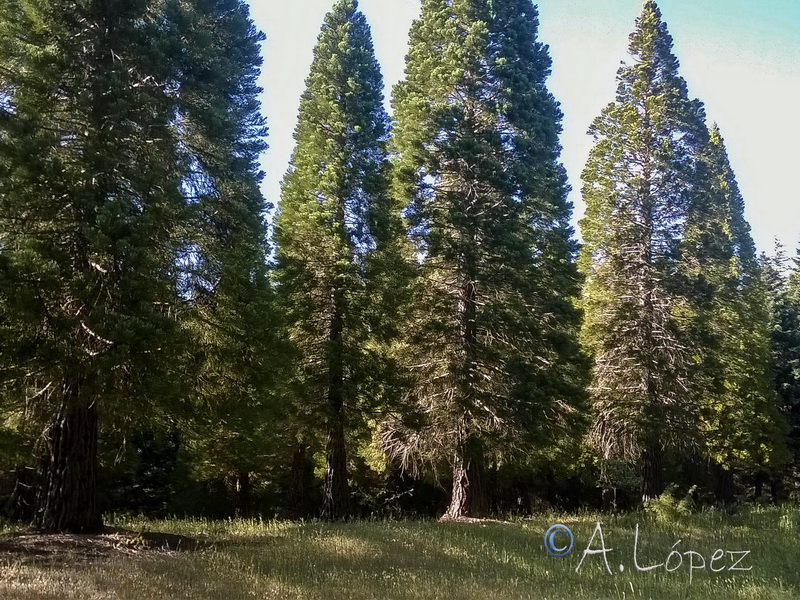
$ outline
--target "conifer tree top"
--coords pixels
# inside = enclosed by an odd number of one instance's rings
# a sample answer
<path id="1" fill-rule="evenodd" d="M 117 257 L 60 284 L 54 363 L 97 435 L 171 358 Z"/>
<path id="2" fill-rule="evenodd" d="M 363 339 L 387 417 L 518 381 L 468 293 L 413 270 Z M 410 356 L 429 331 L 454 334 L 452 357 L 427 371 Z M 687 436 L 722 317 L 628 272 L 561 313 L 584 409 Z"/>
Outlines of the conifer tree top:
<path id="1" fill-rule="evenodd" d="M 687 87 L 683 79 L 678 75 L 679 61 L 673 52 L 673 39 L 669 32 L 667 24 L 662 17 L 662 13 L 655 2 L 649 0 L 644 3 L 641 14 L 636 20 L 636 27 L 629 37 L 629 54 L 636 59 L 633 67 L 623 67 L 620 73 L 623 86 L 633 80 L 631 91 L 637 97 L 646 91 L 640 87 L 643 85 L 661 87 L 664 91 L 674 86 L 680 94 L 687 94 Z"/>

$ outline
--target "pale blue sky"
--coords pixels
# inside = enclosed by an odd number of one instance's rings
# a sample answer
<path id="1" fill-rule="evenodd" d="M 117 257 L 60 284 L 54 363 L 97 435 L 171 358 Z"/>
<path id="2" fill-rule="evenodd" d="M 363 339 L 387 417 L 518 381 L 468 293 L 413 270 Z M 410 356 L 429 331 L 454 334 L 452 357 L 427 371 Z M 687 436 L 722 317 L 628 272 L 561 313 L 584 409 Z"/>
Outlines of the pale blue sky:
<path id="1" fill-rule="evenodd" d="M 691 94 L 705 103 L 709 120 L 719 123 L 746 203 L 746 214 L 759 250 L 771 250 L 775 235 L 792 249 L 800 240 L 800 187 L 793 177 L 800 172 L 800 0 L 660 0 L 659 5 L 675 41 L 675 50 Z M 585 132 L 593 119 L 614 96 L 616 68 L 626 57 L 627 37 L 641 8 L 641 0 L 542 0 L 538 3 L 540 14 L 540 40 L 549 45 L 554 64 L 549 87 L 563 107 L 562 158 L 574 189 L 570 198 L 575 204 L 575 224 L 582 213 L 579 177 L 592 143 Z M 261 83 L 264 88 L 263 107 L 270 130 L 263 167 L 267 174 L 263 190 L 272 204 L 278 203 L 281 177 L 285 174 L 293 147 L 292 135 L 313 49 L 325 13 L 333 6 L 333 0 L 250 0 L 253 17 L 268 38 L 263 48 L 265 62 Z M 409 26 L 419 12 L 419 0 L 360 0 L 360 6 L 372 27 L 377 57 L 383 69 L 388 104 L 391 86 L 402 78 Z"/>

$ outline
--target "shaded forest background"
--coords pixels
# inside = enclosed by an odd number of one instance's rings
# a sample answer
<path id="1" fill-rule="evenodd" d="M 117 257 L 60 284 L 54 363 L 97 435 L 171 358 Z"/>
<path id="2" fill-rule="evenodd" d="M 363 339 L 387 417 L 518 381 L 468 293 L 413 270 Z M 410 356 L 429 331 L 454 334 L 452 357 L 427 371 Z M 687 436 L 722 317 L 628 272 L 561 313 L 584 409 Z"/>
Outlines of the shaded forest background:
<path id="1" fill-rule="evenodd" d="M 629 58 L 617 73 L 617 94 L 588 131 L 595 143 L 581 180 L 587 209 L 578 245 L 571 227 L 566 175 L 559 161 L 560 106 L 545 87 L 551 64 L 547 48 L 537 40 L 538 15 L 530 0 L 426 0 L 411 30 L 405 77 L 393 90 L 391 117 L 384 109 L 382 79 L 368 25 L 355 0 L 337 0 L 321 28 L 295 131 L 296 146 L 277 207 L 262 198 L 257 162 L 268 135 L 257 101 L 261 40 L 241 0 L 0 0 L 0 510 L 46 531 L 100 530 L 103 513 L 269 517 L 440 516 L 450 519 L 527 513 L 544 507 L 630 509 L 668 494 L 710 503 L 797 500 L 800 448 L 800 262 L 777 247 L 771 256 L 756 253 L 722 135 L 687 89 L 658 5 L 646 0 L 629 41 Z"/>

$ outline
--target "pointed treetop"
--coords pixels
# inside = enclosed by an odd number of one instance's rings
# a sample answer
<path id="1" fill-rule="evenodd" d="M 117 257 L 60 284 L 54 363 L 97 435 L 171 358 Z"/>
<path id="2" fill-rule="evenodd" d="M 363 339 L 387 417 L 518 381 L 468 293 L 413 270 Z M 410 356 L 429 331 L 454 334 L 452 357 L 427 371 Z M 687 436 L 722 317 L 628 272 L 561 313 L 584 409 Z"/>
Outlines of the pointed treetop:
<path id="1" fill-rule="evenodd" d="M 717 123 L 713 123 L 709 128 L 709 143 L 708 158 L 712 177 L 716 178 L 715 187 L 722 192 L 727 208 L 730 223 L 732 239 L 739 259 L 745 268 L 756 268 L 756 249 L 750 233 L 750 226 L 744 216 L 744 200 L 741 194 L 736 178 L 729 160 L 725 143 Z"/>
<path id="2" fill-rule="evenodd" d="M 327 14 L 325 20 L 326 25 L 337 15 L 344 15 L 351 18 L 358 10 L 358 0 L 337 0 Z"/>
<path id="3" fill-rule="evenodd" d="M 300 117 L 295 128 L 294 140 L 312 144 L 324 144 L 330 136 L 320 129 L 319 123 L 341 123 L 357 114 L 364 121 L 352 124 L 356 133 L 362 133 L 366 143 L 374 137 L 382 139 L 388 134 L 389 120 L 383 108 L 383 81 L 379 65 L 375 57 L 370 27 L 364 15 L 358 9 L 358 0 L 338 0 L 326 15 L 314 49 L 312 63 L 300 104 Z M 290 170 L 301 162 L 303 153 L 296 150 Z"/>
<path id="4" fill-rule="evenodd" d="M 634 55 L 640 56 L 643 61 L 665 61 L 665 68 L 677 71 L 679 64 L 678 60 L 672 53 L 673 39 L 669 33 L 667 25 L 662 18 L 662 14 L 655 1 L 649 0 L 644 3 L 641 15 L 636 19 L 636 29 L 629 37 L 629 52 Z"/>

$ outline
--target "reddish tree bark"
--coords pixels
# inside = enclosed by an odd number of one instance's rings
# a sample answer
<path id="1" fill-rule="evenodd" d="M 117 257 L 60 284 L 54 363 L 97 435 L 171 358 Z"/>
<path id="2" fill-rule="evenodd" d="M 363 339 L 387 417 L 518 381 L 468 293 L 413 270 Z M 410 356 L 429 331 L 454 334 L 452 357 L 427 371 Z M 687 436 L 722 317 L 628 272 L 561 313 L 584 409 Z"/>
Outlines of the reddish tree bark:
<path id="1" fill-rule="evenodd" d="M 46 433 L 47 454 L 43 462 L 42 479 L 37 501 L 37 509 L 32 526 L 41 531 L 54 533 L 58 532 L 81 533 L 97 532 L 103 529 L 102 519 L 97 507 L 96 494 L 96 470 L 98 419 L 96 404 L 83 397 L 80 379 L 69 379 L 63 384 L 61 405 L 53 423 Z"/>
<path id="2" fill-rule="evenodd" d="M 461 451 L 456 454 L 453 465 L 453 486 L 450 504 L 442 520 L 457 520 L 463 518 L 482 518 L 488 514 L 488 500 L 485 482 L 485 468 L 482 455 L 474 453 L 466 459 L 465 452 Z"/>

